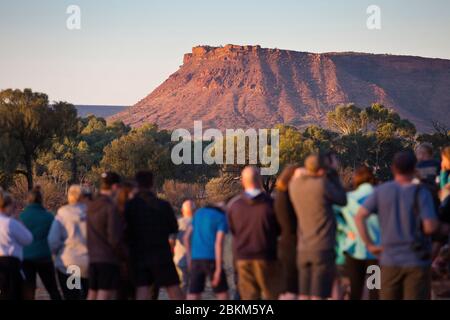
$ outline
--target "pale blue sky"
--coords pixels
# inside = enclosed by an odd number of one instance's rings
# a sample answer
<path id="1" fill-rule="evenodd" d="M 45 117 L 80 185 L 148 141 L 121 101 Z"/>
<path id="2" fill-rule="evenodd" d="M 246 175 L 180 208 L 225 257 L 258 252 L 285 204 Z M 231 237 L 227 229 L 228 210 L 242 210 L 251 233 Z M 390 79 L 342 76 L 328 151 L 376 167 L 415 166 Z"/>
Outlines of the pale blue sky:
<path id="1" fill-rule="evenodd" d="M 129 105 L 134 104 L 161 83 L 182 64 L 183 54 L 191 51 L 191 47 L 201 44 L 217 45 L 234 44 L 259 44 L 266 47 L 316 52 L 351 51 L 413 55 L 450 59 L 450 1 L 446 0 L 283 0 L 229 0 L 225 1 L 203 0 L 27 0 L 0 0 L 0 89 L 30 87 L 34 90 L 48 93 L 52 100 L 63 100 L 78 104 L 96 104 Z M 381 7 L 382 29 L 378 31 L 371 31 L 366 28 L 366 9 L 371 3 Z M 71 3 L 81 7 L 81 31 L 69 31 L 66 27 L 66 9 Z"/>

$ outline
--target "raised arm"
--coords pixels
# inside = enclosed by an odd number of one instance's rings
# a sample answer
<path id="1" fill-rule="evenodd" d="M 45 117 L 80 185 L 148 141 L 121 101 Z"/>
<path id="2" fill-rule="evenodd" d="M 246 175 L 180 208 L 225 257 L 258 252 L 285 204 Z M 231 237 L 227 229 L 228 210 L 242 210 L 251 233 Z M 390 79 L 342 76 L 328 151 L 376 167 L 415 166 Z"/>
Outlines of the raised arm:
<path id="1" fill-rule="evenodd" d="M 345 190 L 340 181 L 338 175 L 330 177 L 325 178 L 325 194 L 327 199 L 333 204 L 335 204 L 341 206 L 345 206 L 347 203 L 347 195 Z"/>

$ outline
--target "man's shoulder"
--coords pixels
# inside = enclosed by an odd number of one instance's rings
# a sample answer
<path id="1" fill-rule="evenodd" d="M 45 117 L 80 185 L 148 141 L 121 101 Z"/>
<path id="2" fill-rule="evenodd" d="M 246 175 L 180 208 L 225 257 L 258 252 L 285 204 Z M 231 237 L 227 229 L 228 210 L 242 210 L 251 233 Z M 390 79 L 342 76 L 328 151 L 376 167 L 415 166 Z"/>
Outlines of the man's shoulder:
<path id="1" fill-rule="evenodd" d="M 438 167 L 436 168 L 440 169 L 441 163 L 438 161 L 434 159 L 432 159 L 423 161 L 417 163 L 417 168 L 435 167 Z"/>
<path id="2" fill-rule="evenodd" d="M 173 210 L 171 204 L 166 200 L 162 199 L 158 197 L 155 197 L 155 201 L 161 209 L 168 210 L 172 211 Z"/>
<path id="3" fill-rule="evenodd" d="M 111 198 L 107 196 L 103 195 L 97 195 L 88 203 L 88 207 L 94 207 L 100 205 L 108 205 L 113 202 Z"/>
<path id="4" fill-rule="evenodd" d="M 243 201 L 244 193 L 240 193 L 238 194 L 229 200 L 228 205 L 227 203 L 227 208 L 230 209 L 231 209 L 242 201 Z"/>
<path id="5" fill-rule="evenodd" d="M 302 189 L 302 190 L 306 188 L 308 189 L 312 186 L 323 186 L 327 181 L 328 180 L 324 177 L 319 177 L 313 176 L 306 174 L 299 176 L 292 179 L 289 185 L 289 191 L 291 191 L 295 192 L 296 189 Z"/>
<path id="6" fill-rule="evenodd" d="M 377 192 L 392 192 L 392 190 L 397 188 L 397 183 L 394 181 L 389 181 L 385 182 L 376 186 L 374 190 Z"/>

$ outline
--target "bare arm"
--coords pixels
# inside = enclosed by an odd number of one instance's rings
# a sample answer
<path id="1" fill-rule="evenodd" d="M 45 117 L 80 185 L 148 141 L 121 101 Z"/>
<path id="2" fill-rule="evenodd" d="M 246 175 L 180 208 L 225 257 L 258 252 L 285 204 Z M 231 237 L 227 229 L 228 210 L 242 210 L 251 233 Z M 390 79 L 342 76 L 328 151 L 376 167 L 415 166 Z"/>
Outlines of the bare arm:
<path id="1" fill-rule="evenodd" d="M 188 269 L 192 268 L 191 267 L 191 237 L 193 230 L 193 229 L 192 225 L 190 225 L 185 232 L 183 239 L 183 241 L 186 251 L 186 257 L 188 265 Z"/>
<path id="2" fill-rule="evenodd" d="M 325 191 L 327 199 L 332 203 L 341 206 L 345 206 L 347 203 L 347 196 L 346 192 L 341 183 L 338 177 L 334 177 L 326 178 L 324 184 L 325 182 Z"/>
<path id="3" fill-rule="evenodd" d="M 379 254 L 381 250 L 381 248 L 377 246 L 375 246 L 372 240 L 369 235 L 367 228 L 366 221 L 370 214 L 370 213 L 365 207 L 361 206 L 356 216 L 355 217 L 355 223 L 359 234 L 364 243 L 369 251 L 374 254 Z"/>
<path id="4" fill-rule="evenodd" d="M 355 221 L 357 228 L 358 231 L 363 241 L 366 245 L 367 246 L 373 245 L 373 243 L 370 237 L 369 236 L 366 224 L 366 221 L 370 213 L 367 209 L 361 206 L 356 216 L 355 217 Z"/>
<path id="5" fill-rule="evenodd" d="M 422 222 L 423 229 L 423 233 L 426 235 L 432 235 L 436 233 L 439 229 L 440 225 L 438 220 L 436 219 L 423 219 Z"/>
<path id="6" fill-rule="evenodd" d="M 220 281 L 220 277 L 222 272 L 223 250 L 225 235 L 226 234 L 222 231 L 218 231 L 216 236 L 215 247 L 215 270 L 214 277 L 212 283 L 214 287 L 219 285 Z"/>

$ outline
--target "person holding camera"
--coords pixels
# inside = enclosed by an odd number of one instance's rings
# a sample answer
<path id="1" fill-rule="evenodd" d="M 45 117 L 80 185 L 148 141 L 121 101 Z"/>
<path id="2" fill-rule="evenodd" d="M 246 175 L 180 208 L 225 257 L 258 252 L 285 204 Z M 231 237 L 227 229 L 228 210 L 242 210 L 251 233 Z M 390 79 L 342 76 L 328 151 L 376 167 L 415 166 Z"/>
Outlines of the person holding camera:
<path id="1" fill-rule="evenodd" d="M 347 202 L 346 192 L 341 183 L 337 171 L 338 163 L 335 155 L 331 153 L 322 155 L 314 154 L 306 158 L 304 168 L 297 169 L 289 185 L 289 195 L 297 217 L 297 234 L 297 260 L 299 288 L 299 300 L 317 300 L 330 298 L 335 277 L 336 218 L 333 209 L 333 205 L 345 206 Z"/>

